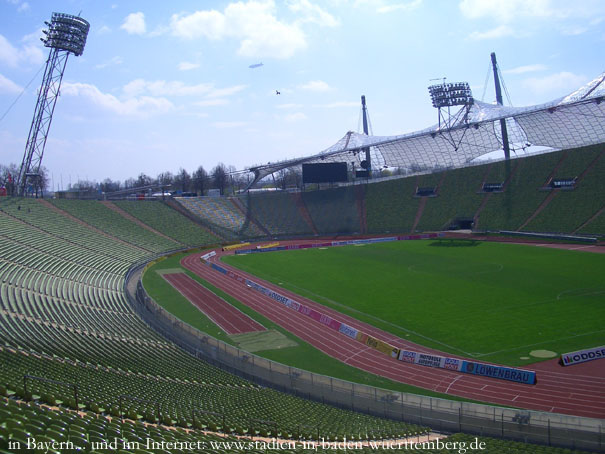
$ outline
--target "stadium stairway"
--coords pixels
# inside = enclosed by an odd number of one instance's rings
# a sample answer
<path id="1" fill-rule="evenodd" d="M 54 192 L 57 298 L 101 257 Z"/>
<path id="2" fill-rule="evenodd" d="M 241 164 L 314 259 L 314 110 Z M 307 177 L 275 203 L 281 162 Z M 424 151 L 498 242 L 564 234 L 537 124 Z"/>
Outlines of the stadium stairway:
<path id="1" fill-rule="evenodd" d="M 360 225 L 360 234 L 367 234 L 367 222 L 365 202 L 365 185 L 355 185 L 356 203 L 359 217 Z"/>
<path id="2" fill-rule="evenodd" d="M 532 215 L 516 230 L 521 231 L 539 215 L 549 204 L 555 196 L 559 193 L 560 189 L 556 188 L 558 189 L 553 189 L 549 195 L 543 201 Z"/>
<path id="3" fill-rule="evenodd" d="M 231 202 L 239 212 L 241 212 L 245 220 L 245 223 L 251 223 L 257 228 L 265 235 L 270 238 L 272 232 L 269 232 L 265 226 L 260 223 L 253 215 L 251 211 L 245 206 L 243 204 L 237 197 L 232 197 L 229 199 Z M 249 192 L 247 197 L 250 197 Z"/>
<path id="4" fill-rule="evenodd" d="M 87 228 L 92 230 L 113 240 L 141 250 L 146 253 L 150 253 L 154 252 L 140 246 L 127 242 L 120 238 L 116 237 L 89 224 L 65 211 L 53 204 L 44 199 L 38 199 L 37 198 L 38 202 L 55 211 L 61 215 L 73 221 L 78 223 Z"/>
<path id="5" fill-rule="evenodd" d="M 574 234 L 584 229 L 591 224 L 591 223 L 602 215 L 604 215 L 605 217 L 605 206 L 602 208 L 595 214 L 589 219 L 572 232 Z"/>
<path id="6" fill-rule="evenodd" d="M 474 220 L 474 230 L 477 230 L 481 219 L 481 214 L 487 205 L 491 198 L 494 193 L 486 193 L 483 200 L 473 218 Z M 502 188 L 503 191 L 505 191 L 509 185 L 519 166 L 519 162 L 516 162 L 514 167 L 512 168 L 504 182 Z M 486 173 L 486 178 L 484 179 L 484 183 L 486 182 L 489 174 L 491 173 L 493 166 L 490 164 L 488 171 Z"/>
<path id="7" fill-rule="evenodd" d="M 109 201 L 100 202 L 110 209 L 116 212 L 125 218 L 145 229 L 168 240 L 176 242 L 177 241 L 156 230 L 144 223 L 140 220 L 125 211 L 113 203 Z"/>
<path id="8" fill-rule="evenodd" d="M 319 233 L 312 219 L 300 192 L 295 192 L 297 193 L 292 193 L 292 196 L 296 205 L 298 208 L 302 217 L 312 230 L 314 235 L 318 235 Z"/>
<path id="9" fill-rule="evenodd" d="M 223 232 L 219 231 L 219 229 L 212 229 L 204 224 L 203 220 L 194 215 L 193 213 L 180 203 L 170 197 L 164 201 L 165 204 L 174 209 L 198 225 L 204 230 L 210 234 L 218 237 L 222 241 L 226 241 L 227 239 Z"/>

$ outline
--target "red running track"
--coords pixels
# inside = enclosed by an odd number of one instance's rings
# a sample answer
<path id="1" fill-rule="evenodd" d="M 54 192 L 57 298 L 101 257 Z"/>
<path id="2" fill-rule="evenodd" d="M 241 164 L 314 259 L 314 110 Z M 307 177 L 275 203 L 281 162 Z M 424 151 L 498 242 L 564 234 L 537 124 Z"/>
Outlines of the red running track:
<path id="1" fill-rule="evenodd" d="M 567 368 L 552 367 L 551 362 L 536 364 L 532 369 L 538 371 L 538 383 L 534 386 L 476 376 L 400 362 L 339 333 L 312 319 L 292 310 L 272 299 L 247 287 L 242 278 L 238 280 L 221 273 L 200 262 L 200 253 L 183 258 L 181 264 L 201 277 L 325 353 L 347 364 L 380 376 L 434 391 L 500 405 L 597 418 L 605 418 L 605 378 L 601 361 L 597 361 Z M 452 356 L 405 340 L 303 297 L 254 276 L 220 263 L 224 267 L 238 275 L 243 276 L 328 315 L 355 328 L 400 348 L 441 355 Z M 217 255 L 211 259 L 217 262 L 222 253 L 216 250 Z"/>
<path id="2" fill-rule="evenodd" d="M 252 332 L 264 331 L 265 327 L 249 317 L 188 276 L 184 273 L 167 273 L 162 275 L 170 284 L 208 317 L 228 334 L 238 334 Z"/>

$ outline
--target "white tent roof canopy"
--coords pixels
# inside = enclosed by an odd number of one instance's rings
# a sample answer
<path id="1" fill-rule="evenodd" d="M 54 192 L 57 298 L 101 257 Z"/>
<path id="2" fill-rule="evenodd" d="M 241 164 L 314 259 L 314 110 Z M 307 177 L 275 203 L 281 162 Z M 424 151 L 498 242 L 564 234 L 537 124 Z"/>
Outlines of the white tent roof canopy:
<path id="1" fill-rule="evenodd" d="M 426 169 L 464 166 L 477 157 L 503 148 L 501 136 L 500 120 L 505 118 L 511 150 L 533 146 L 550 147 L 554 149 L 571 148 L 605 142 L 605 72 L 595 79 L 566 96 L 544 104 L 519 108 L 485 103 L 475 100 L 471 106 L 462 108 L 452 118 L 452 123 L 446 126 L 435 125 L 420 131 L 396 136 L 369 136 L 349 131 L 335 144 L 320 153 L 306 157 L 249 168 L 255 175 L 250 187 L 259 180 L 277 171 L 306 163 L 329 162 L 348 162 L 358 167 L 365 158 L 365 149 L 370 148 L 373 170 L 382 166 Z"/>

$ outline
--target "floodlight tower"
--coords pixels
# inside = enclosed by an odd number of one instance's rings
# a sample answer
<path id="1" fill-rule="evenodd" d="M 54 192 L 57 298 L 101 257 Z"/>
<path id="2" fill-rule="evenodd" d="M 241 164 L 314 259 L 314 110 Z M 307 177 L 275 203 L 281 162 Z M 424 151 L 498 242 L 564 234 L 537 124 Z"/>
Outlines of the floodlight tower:
<path id="1" fill-rule="evenodd" d="M 469 111 L 474 102 L 471 90 L 467 82 L 449 83 L 445 83 L 445 77 L 443 83 L 429 86 L 428 88 L 431 98 L 433 107 L 438 109 L 439 130 L 442 126 L 442 121 L 446 129 L 450 128 L 456 124 L 459 120 L 458 119 L 461 114 L 463 115 L 461 121 L 466 122 Z M 454 106 L 465 106 L 459 112 L 452 116 L 449 109 Z M 447 107 L 447 110 L 441 110 Z"/>
<path id="2" fill-rule="evenodd" d="M 60 87 L 68 57 L 71 52 L 77 57 L 83 53 L 90 25 L 87 21 L 77 16 L 60 13 L 52 13 L 51 23 L 44 21 L 49 29 L 42 31 L 46 36 L 40 39 L 50 50 L 32 121 L 17 183 L 19 195 L 25 195 L 29 180 L 37 188 L 40 176 L 39 172 L 53 113 L 60 91 Z"/>
<path id="3" fill-rule="evenodd" d="M 499 77 L 499 72 L 495 54 L 493 51 L 491 54 L 491 59 L 493 70 L 495 86 L 497 104 L 501 106 L 503 105 L 503 101 Z M 506 123 L 506 119 L 502 118 L 500 121 L 503 146 L 505 157 L 506 160 L 510 159 L 510 148 L 508 138 Z"/>

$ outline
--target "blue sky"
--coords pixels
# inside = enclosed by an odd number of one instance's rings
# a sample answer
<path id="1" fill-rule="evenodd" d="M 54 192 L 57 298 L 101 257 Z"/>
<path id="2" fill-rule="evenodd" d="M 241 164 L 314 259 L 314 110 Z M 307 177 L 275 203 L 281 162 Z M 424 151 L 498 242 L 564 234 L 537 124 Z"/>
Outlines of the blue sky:
<path id="1" fill-rule="evenodd" d="M 180 1 L 173 2 L 74 0 L 0 0 L 0 117 L 0 164 L 21 163 L 41 78 L 48 51 L 38 39 L 53 11 L 80 15 L 92 24 L 83 56 L 69 58 L 43 161 L 54 178 L 53 188 L 81 179 L 100 181 L 106 177 L 123 180 L 143 172 L 153 177 L 166 170 L 175 173 L 182 167 L 191 172 L 202 164 L 209 172 L 219 161 L 237 168 L 316 153 L 332 145 L 349 130 L 359 130 L 360 96 L 365 93 L 374 135 L 402 134 L 430 126 L 438 120 L 426 87 L 438 78 L 469 82 L 477 99 L 482 99 L 491 51 L 496 53 L 513 106 L 542 103 L 568 93 L 605 71 L 605 2 L 598 0 L 559 1 L 553 0 L 396 0 Z M 495 101 L 491 77 L 483 101 Z M 263 66 L 252 69 L 248 66 L 262 62 Z M 13 108 L 8 108 L 23 91 Z"/>

